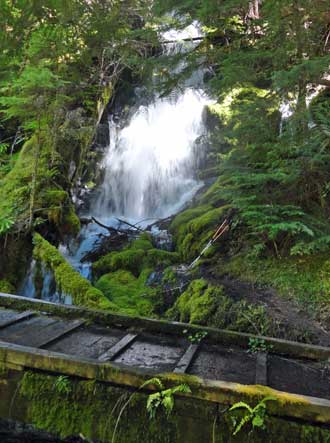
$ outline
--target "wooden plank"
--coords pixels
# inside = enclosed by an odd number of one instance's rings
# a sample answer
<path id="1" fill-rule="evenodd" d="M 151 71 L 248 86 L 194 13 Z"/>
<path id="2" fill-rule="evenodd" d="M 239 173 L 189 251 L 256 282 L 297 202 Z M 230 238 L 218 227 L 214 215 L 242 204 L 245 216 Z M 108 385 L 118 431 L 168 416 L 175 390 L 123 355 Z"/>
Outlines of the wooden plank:
<path id="1" fill-rule="evenodd" d="M 41 337 L 36 347 L 44 347 L 54 342 L 59 340 L 69 333 L 77 329 L 87 322 L 85 320 L 81 320 L 77 319 L 67 323 L 67 324 L 63 325 L 63 322 L 59 322 L 52 326 L 47 329 L 47 337 Z"/>
<path id="2" fill-rule="evenodd" d="M 35 316 L 23 322 L 15 323 L 3 329 L 0 329 L 0 340 L 17 344 L 31 346 L 35 346 L 35 342 L 40 341 L 40 337 L 43 337 L 45 328 L 57 322 L 57 319 L 51 318 L 44 316 Z"/>
<path id="3" fill-rule="evenodd" d="M 81 356 L 95 358 L 104 353 L 108 349 L 115 345 L 123 336 L 123 331 L 116 329 L 109 330 L 108 328 L 92 326 L 88 326 L 83 328 L 76 330 L 57 341 L 47 346 L 47 349 L 68 354 Z"/>
<path id="4" fill-rule="evenodd" d="M 271 345 L 273 353 L 283 354 L 287 356 L 301 358 L 306 358 L 314 360 L 325 360 L 330 359 L 330 347 L 321 346 L 295 342 L 286 340 L 263 336 L 258 336 L 250 334 L 182 323 L 178 322 L 170 322 L 163 320 L 150 319 L 138 317 L 131 317 L 112 313 L 108 311 L 102 311 L 83 308 L 71 305 L 63 305 L 35 299 L 28 299 L 24 297 L 7 294 L 0 292 L 0 306 L 16 310 L 29 308 L 68 318 L 85 318 L 97 324 L 120 328 L 136 328 L 140 331 L 154 333 L 162 333 L 171 336 L 183 336 L 183 331 L 188 328 L 191 333 L 203 331 L 208 333 L 208 342 L 217 344 L 218 343 L 229 346 L 236 346 L 248 349 L 249 339 L 258 337 L 263 339 L 267 345 Z"/>
<path id="5" fill-rule="evenodd" d="M 98 360 L 102 362 L 110 361 L 117 357 L 120 353 L 124 351 L 136 338 L 138 334 L 132 334 L 130 333 L 126 335 L 113 346 L 105 352 L 98 357 Z"/>
<path id="6" fill-rule="evenodd" d="M 200 344 L 191 344 L 181 358 L 175 368 L 173 372 L 178 373 L 186 373 L 199 348 Z"/>
<path id="7" fill-rule="evenodd" d="M 24 312 L 18 313 L 10 318 L 0 320 L 0 327 L 1 329 L 11 325 L 30 318 L 36 315 L 37 314 L 33 311 L 26 311 Z"/>
<path id="8" fill-rule="evenodd" d="M 257 353 L 256 364 L 256 370 L 255 383 L 261 385 L 267 386 L 267 353 L 262 352 L 258 352 L 260 353 Z"/>

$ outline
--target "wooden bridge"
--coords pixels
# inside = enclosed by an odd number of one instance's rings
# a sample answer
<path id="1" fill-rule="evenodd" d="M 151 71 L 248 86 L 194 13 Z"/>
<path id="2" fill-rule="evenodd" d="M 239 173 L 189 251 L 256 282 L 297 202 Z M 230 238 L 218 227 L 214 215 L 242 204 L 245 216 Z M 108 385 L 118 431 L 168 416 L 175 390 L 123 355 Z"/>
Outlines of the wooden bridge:
<path id="1" fill-rule="evenodd" d="M 269 409 L 274 416 L 305 420 L 311 423 L 330 424 L 330 348 L 323 347 L 196 326 L 186 324 L 123 316 L 101 311 L 95 311 L 4 294 L 0 294 L 0 366 L 19 371 L 30 370 L 76 377 L 128 388 L 139 388 L 146 380 L 156 375 L 165 378 L 171 387 L 184 380 L 191 388 L 192 393 L 180 394 L 189 398 L 225 405 L 229 405 L 241 400 L 256 402 L 266 395 L 272 395 L 276 400 Z M 250 338 L 257 338 L 255 353 L 249 349 Z M 258 351 L 258 344 L 263 343 L 262 350 Z M 199 337 L 206 335 L 199 343 Z M 3 388 L 0 382 L 0 395 Z"/>

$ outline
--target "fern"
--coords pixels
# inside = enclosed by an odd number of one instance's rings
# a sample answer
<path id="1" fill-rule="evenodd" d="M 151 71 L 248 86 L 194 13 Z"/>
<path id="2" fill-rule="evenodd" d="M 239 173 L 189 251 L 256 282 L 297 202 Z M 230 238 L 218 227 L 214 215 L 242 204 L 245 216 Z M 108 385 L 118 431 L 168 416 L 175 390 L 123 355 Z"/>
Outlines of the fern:
<path id="1" fill-rule="evenodd" d="M 235 435 L 247 424 L 251 422 L 253 428 L 264 428 L 265 426 L 264 424 L 267 406 L 266 403 L 270 401 L 274 401 L 276 400 L 273 396 L 268 396 L 263 399 L 253 408 L 248 404 L 244 402 L 238 402 L 233 405 L 229 410 L 231 412 L 240 409 L 246 410 L 247 411 L 241 420 L 236 426 L 232 434 Z"/>
<path id="2" fill-rule="evenodd" d="M 157 385 L 161 390 L 158 392 L 149 395 L 148 398 L 146 407 L 148 412 L 151 419 L 154 419 L 159 408 L 163 408 L 167 417 L 171 414 L 174 406 L 174 394 L 179 392 L 184 393 L 190 393 L 191 391 L 189 386 L 185 384 L 181 384 L 172 388 L 164 389 L 164 386 L 160 379 L 156 378 L 152 378 L 144 383 L 141 388 L 151 384 Z"/>
<path id="3" fill-rule="evenodd" d="M 4 234 L 5 233 L 13 226 L 14 222 L 14 220 L 10 217 L 6 216 L 4 217 L 0 217 L 0 235 Z"/>

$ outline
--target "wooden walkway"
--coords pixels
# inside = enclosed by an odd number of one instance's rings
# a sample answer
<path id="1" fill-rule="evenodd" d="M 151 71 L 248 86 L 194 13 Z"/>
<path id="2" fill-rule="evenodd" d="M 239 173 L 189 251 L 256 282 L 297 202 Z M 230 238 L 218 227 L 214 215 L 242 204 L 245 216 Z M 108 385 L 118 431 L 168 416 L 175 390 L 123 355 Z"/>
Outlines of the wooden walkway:
<path id="1" fill-rule="evenodd" d="M 129 382 L 124 375 L 118 375 L 118 383 L 139 385 L 143 373 L 150 375 L 167 373 L 194 375 L 205 381 L 205 389 L 209 389 L 211 381 L 215 381 L 234 390 L 232 383 L 243 385 L 264 385 L 280 391 L 321 399 L 330 411 L 330 374 L 329 365 L 330 349 L 268 338 L 264 338 L 269 352 L 249 352 L 248 341 L 253 336 L 206 328 L 200 328 L 185 324 L 133 318 L 95 311 L 60 305 L 0 294 L 0 360 L 25 367 L 67 373 L 71 375 L 94 377 L 115 377 L 113 372 L 109 376 L 104 369 L 101 375 L 100 367 L 120 369 L 123 374 L 130 373 Z M 201 343 L 191 343 L 186 335 L 193 336 L 202 330 L 208 333 L 206 337 Z M 184 330 L 190 331 L 185 335 Z"/>

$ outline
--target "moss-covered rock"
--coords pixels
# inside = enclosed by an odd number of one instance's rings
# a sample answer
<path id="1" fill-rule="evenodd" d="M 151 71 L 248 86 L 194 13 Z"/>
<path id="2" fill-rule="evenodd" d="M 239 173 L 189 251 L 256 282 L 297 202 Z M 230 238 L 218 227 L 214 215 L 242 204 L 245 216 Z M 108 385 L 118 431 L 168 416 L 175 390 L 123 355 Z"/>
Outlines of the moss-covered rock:
<path id="1" fill-rule="evenodd" d="M 180 296 L 175 305 L 175 309 L 178 310 L 180 317 L 180 321 L 206 325 L 211 318 L 217 306 L 217 296 L 222 295 L 222 288 L 208 287 L 207 281 L 203 279 L 199 279 L 192 282 L 184 293 Z"/>
<path id="2" fill-rule="evenodd" d="M 185 322 L 193 323 L 210 326 L 222 329 L 228 329 L 241 332 L 259 333 L 265 335 L 272 330 L 273 326 L 263 307 L 247 303 L 245 300 L 235 301 L 225 295 L 223 287 L 211 285 L 204 279 L 198 279 L 192 281 L 185 292 L 182 293 L 172 308 L 167 311 L 167 317 L 173 320 L 179 320 Z"/>
<path id="3" fill-rule="evenodd" d="M 142 263 L 146 252 L 141 249 L 128 249 L 118 252 L 112 252 L 102 257 L 93 264 L 93 273 L 97 276 L 122 269 L 129 271 L 136 276 L 138 276 L 142 269 Z"/>
<path id="4" fill-rule="evenodd" d="M 183 260 L 191 260 L 196 257 L 211 238 L 216 228 L 222 221 L 226 213 L 229 209 L 229 206 L 223 206 L 214 208 L 210 205 L 202 205 L 195 208 L 186 210 L 175 217 L 170 227 L 171 232 L 173 233 L 177 249 Z M 204 256 L 209 257 L 214 253 L 214 249 L 212 246 Z"/>
<path id="5" fill-rule="evenodd" d="M 137 279 L 131 272 L 124 270 L 118 270 L 118 271 L 110 273 L 104 275 L 97 281 L 96 286 L 99 290 L 103 292 L 108 299 L 115 305 L 120 312 L 128 315 L 147 316 L 152 316 L 154 303 L 155 303 L 155 290 L 145 285 L 146 280 L 151 270 L 144 270 Z"/>
<path id="6" fill-rule="evenodd" d="M 58 290 L 68 295 L 71 295 L 75 304 L 92 308 L 98 308 L 116 310 L 116 306 L 111 303 L 104 295 L 101 291 L 93 287 L 90 282 L 83 277 L 76 271 L 69 264 L 60 253 L 57 248 L 52 245 L 39 234 L 35 233 L 33 240 L 35 245 L 33 253 L 36 260 L 42 263 L 53 271 Z"/>
<path id="7" fill-rule="evenodd" d="M 134 241 L 127 247 L 124 250 L 111 252 L 101 258 L 93 264 L 93 271 L 96 276 L 119 270 L 123 270 L 130 271 L 134 276 L 138 277 L 144 268 L 155 268 L 161 266 L 165 267 L 178 261 L 178 254 L 154 248 L 150 240 L 144 236 Z"/>

